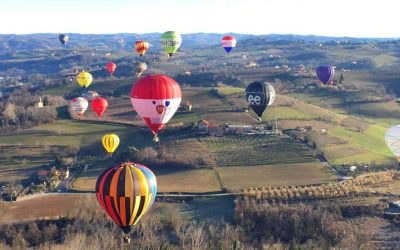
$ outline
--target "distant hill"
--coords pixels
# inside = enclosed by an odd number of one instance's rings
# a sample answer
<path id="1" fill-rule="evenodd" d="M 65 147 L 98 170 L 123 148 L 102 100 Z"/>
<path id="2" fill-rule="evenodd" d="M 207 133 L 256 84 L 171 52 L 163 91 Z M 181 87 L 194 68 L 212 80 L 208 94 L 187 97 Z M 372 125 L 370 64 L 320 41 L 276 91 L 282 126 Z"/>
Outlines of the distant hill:
<path id="1" fill-rule="evenodd" d="M 131 51 L 135 41 L 140 39 L 149 41 L 155 48 L 160 47 L 159 40 L 161 33 L 135 34 L 126 33 L 116 34 L 74 34 L 69 34 L 70 40 L 65 48 L 73 48 L 92 47 L 104 50 L 122 50 Z M 17 35 L 13 34 L 7 35 L 0 35 L 0 53 L 6 53 L 18 51 L 29 51 L 37 49 L 58 49 L 62 47 L 58 40 L 58 34 L 53 34 L 46 33 L 42 34 L 37 34 Z M 380 41 L 395 40 L 395 38 L 365 38 L 343 37 L 330 37 L 310 35 L 300 35 L 286 34 L 254 35 L 230 33 L 235 36 L 238 40 L 249 40 L 278 41 L 282 40 L 291 41 L 321 42 L 336 41 L 366 42 L 371 41 Z M 221 37 L 227 34 L 206 33 L 195 33 L 191 34 L 184 34 L 182 48 L 187 48 L 191 49 L 214 45 L 218 45 Z"/>

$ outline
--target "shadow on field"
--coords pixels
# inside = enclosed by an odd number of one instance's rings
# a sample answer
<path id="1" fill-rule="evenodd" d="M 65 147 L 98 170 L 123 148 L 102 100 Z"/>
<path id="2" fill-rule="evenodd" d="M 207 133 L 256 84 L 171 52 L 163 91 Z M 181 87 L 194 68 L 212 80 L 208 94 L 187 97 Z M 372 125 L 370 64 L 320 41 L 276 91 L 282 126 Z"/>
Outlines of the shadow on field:
<path id="1" fill-rule="evenodd" d="M 215 221 L 222 220 L 226 222 L 233 222 L 234 218 L 234 197 L 227 196 L 225 197 L 199 198 L 194 199 L 185 203 L 178 204 L 183 215 L 189 219 L 199 221 L 213 220 Z"/>

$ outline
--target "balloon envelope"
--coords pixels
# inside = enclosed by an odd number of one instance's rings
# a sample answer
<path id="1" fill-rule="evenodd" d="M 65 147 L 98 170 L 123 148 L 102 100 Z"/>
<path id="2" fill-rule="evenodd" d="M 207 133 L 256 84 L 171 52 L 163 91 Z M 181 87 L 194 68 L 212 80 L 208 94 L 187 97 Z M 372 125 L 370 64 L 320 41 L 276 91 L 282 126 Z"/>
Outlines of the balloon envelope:
<path id="1" fill-rule="evenodd" d="M 102 138 L 102 143 L 104 148 L 106 149 L 107 153 L 111 154 L 118 148 L 120 141 L 118 135 L 114 134 L 105 134 Z"/>
<path id="2" fill-rule="evenodd" d="M 68 35 L 62 34 L 59 35 L 59 41 L 62 42 L 60 43 L 64 45 L 68 42 L 69 38 Z"/>
<path id="3" fill-rule="evenodd" d="M 108 106 L 108 101 L 104 98 L 100 97 L 96 97 L 98 98 L 93 99 L 91 103 L 92 108 L 95 113 L 100 117 L 102 116 L 105 111 L 106 111 Z"/>
<path id="4" fill-rule="evenodd" d="M 134 68 L 135 74 L 137 77 L 141 77 L 140 76 L 143 72 L 147 70 L 147 64 L 142 62 L 137 62 L 134 64 Z"/>
<path id="5" fill-rule="evenodd" d="M 110 63 L 107 63 L 106 68 L 110 74 L 111 75 L 113 74 L 117 67 L 118 66 L 114 63 L 112 62 L 108 62 Z"/>
<path id="6" fill-rule="evenodd" d="M 228 54 L 234 47 L 235 47 L 237 42 L 235 38 L 232 36 L 224 36 L 222 39 L 222 46 Z"/>
<path id="7" fill-rule="evenodd" d="M 264 82 L 259 82 L 257 81 L 252 83 L 247 86 L 245 91 L 246 97 L 248 104 L 253 111 L 260 117 L 261 117 L 263 113 L 273 102 L 276 94 L 274 89 L 272 85 L 268 83 Z"/>
<path id="8" fill-rule="evenodd" d="M 178 49 L 181 45 L 182 41 L 182 37 L 181 36 L 178 32 L 172 31 L 168 31 L 164 33 L 163 33 L 161 37 L 161 44 L 164 51 L 171 57 Z"/>
<path id="9" fill-rule="evenodd" d="M 319 79 L 323 84 L 327 84 L 332 81 L 335 73 L 334 67 L 330 66 L 319 66 L 316 71 L 316 73 Z"/>
<path id="10" fill-rule="evenodd" d="M 113 167 L 103 172 L 98 178 L 96 184 L 96 196 L 99 203 L 104 210 L 121 229 L 127 234 L 130 232 L 132 226 L 136 224 L 145 213 L 149 210 L 155 199 L 157 191 L 157 183 L 156 178 L 153 172 L 145 166 L 131 162 L 127 162 Z"/>
<path id="11" fill-rule="evenodd" d="M 145 122 L 155 135 L 157 134 L 160 129 L 164 127 L 166 123 L 170 120 L 180 105 L 181 99 L 181 90 L 177 82 L 168 76 L 162 75 L 149 75 L 141 78 L 135 82 L 131 89 L 131 101 L 134 108 L 138 114 Z"/>
<path id="12" fill-rule="evenodd" d="M 78 114 L 77 115 L 81 116 L 86 110 L 88 106 L 88 100 L 82 97 L 78 97 L 71 100 L 71 106 L 74 112 Z"/>
<path id="13" fill-rule="evenodd" d="M 92 82 L 93 79 L 92 76 L 89 72 L 81 71 L 77 76 L 77 81 L 80 86 L 83 87 L 87 88 Z"/>
<path id="14" fill-rule="evenodd" d="M 400 125 L 396 125 L 391 127 L 386 131 L 385 136 L 385 140 L 387 145 L 392 152 L 396 157 L 400 157 Z"/>
<path id="15" fill-rule="evenodd" d="M 135 49 L 137 52 L 141 57 L 145 54 L 148 49 L 150 45 L 149 42 L 145 41 L 136 41 L 135 44 Z"/>

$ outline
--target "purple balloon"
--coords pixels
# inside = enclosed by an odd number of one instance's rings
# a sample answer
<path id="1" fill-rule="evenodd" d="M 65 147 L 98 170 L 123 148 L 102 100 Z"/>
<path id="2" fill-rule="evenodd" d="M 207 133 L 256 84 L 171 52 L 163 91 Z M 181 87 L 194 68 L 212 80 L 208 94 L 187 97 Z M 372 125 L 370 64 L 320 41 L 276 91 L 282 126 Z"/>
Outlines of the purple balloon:
<path id="1" fill-rule="evenodd" d="M 333 79 L 335 72 L 334 68 L 331 66 L 319 66 L 316 71 L 316 73 L 319 79 L 322 83 L 327 84 Z"/>

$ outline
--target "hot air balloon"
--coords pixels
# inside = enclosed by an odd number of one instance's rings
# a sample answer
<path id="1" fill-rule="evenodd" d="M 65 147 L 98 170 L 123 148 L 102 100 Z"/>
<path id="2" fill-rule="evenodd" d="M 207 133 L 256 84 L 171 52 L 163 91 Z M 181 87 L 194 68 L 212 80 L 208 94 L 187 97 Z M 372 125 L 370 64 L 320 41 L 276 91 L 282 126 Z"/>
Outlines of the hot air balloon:
<path id="1" fill-rule="evenodd" d="M 105 134 L 102 138 L 102 143 L 107 152 L 111 157 L 113 153 L 117 148 L 118 148 L 120 141 L 119 137 L 115 134 Z"/>
<path id="2" fill-rule="evenodd" d="M 270 105 L 273 103 L 275 96 L 275 91 L 272 85 L 268 83 L 264 82 L 259 82 L 257 81 L 252 83 L 247 86 L 245 91 L 248 104 L 255 113 L 259 116 L 260 120 L 263 113 L 268 107 Z"/>
<path id="3" fill-rule="evenodd" d="M 161 37 L 161 43 L 163 50 L 169 55 L 170 59 L 172 56 L 178 49 L 181 45 L 182 39 L 181 35 L 177 32 L 173 31 L 166 31 Z"/>
<path id="4" fill-rule="evenodd" d="M 232 36 L 224 36 L 222 39 L 222 46 L 228 54 L 234 47 L 235 47 L 237 42 L 235 38 Z"/>
<path id="5" fill-rule="evenodd" d="M 98 98 L 93 99 L 91 103 L 92 108 L 95 113 L 101 118 L 103 114 L 107 109 L 108 105 L 108 101 L 104 98 L 100 97 L 96 97 Z"/>
<path id="6" fill-rule="evenodd" d="M 89 99 L 87 100 L 91 101 L 96 98 L 100 96 L 99 95 L 96 91 L 92 91 L 93 90 L 89 91 L 85 92 L 87 93 L 82 93 L 82 95 L 83 97 Z"/>
<path id="7" fill-rule="evenodd" d="M 325 85 L 329 83 L 333 80 L 335 72 L 334 67 L 330 66 L 319 66 L 316 71 L 316 73 L 320 81 Z"/>
<path id="8" fill-rule="evenodd" d="M 135 49 L 140 56 L 141 58 L 145 54 L 148 49 L 150 45 L 149 42 L 145 41 L 136 41 L 135 44 Z"/>
<path id="9" fill-rule="evenodd" d="M 385 140 L 387 145 L 392 152 L 396 157 L 400 157 L 400 125 L 396 125 L 391 127 L 390 127 L 385 134 Z"/>
<path id="10" fill-rule="evenodd" d="M 111 218 L 123 231 L 127 235 L 131 229 L 149 209 L 152 205 L 155 199 L 157 191 L 157 183 L 156 178 L 153 172 L 145 166 L 131 162 L 126 162 L 108 169 L 103 172 L 98 178 L 96 184 L 96 196 L 100 205 Z M 124 237 L 125 242 L 129 242 L 129 236 Z"/>
<path id="11" fill-rule="evenodd" d="M 59 35 L 59 41 L 62 42 L 60 43 L 64 45 L 68 42 L 69 38 L 68 35 L 62 34 Z"/>
<path id="12" fill-rule="evenodd" d="M 71 106 L 74 112 L 79 116 L 83 115 L 83 114 L 86 110 L 88 106 L 88 100 L 82 97 L 78 97 L 71 100 Z"/>
<path id="13" fill-rule="evenodd" d="M 83 87 L 87 88 L 92 82 L 93 79 L 92 76 L 89 72 L 81 71 L 77 76 L 77 81 L 80 86 Z"/>
<path id="14" fill-rule="evenodd" d="M 111 76 L 113 74 L 117 67 L 118 66 L 114 63 L 112 62 L 108 62 L 110 63 L 107 63 L 106 68 L 109 72 Z"/>
<path id="15" fill-rule="evenodd" d="M 158 138 L 157 134 L 160 129 L 164 127 L 166 123 L 170 120 L 178 108 L 181 101 L 181 90 L 177 82 L 168 76 L 162 75 L 149 75 L 138 79 L 132 87 L 131 92 L 131 101 L 134 108 L 138 114 L 152 131 L 154 135 L 154 140 L 158 142 Z"/>
<path id="16" fill-rule="evenodd" d="M 137 77 L 140 77 L 143 72 L 147 70 L 147 64 L 142 62 L 137 62 L 134 64 L 134 68 L 135 74 Z"/>

